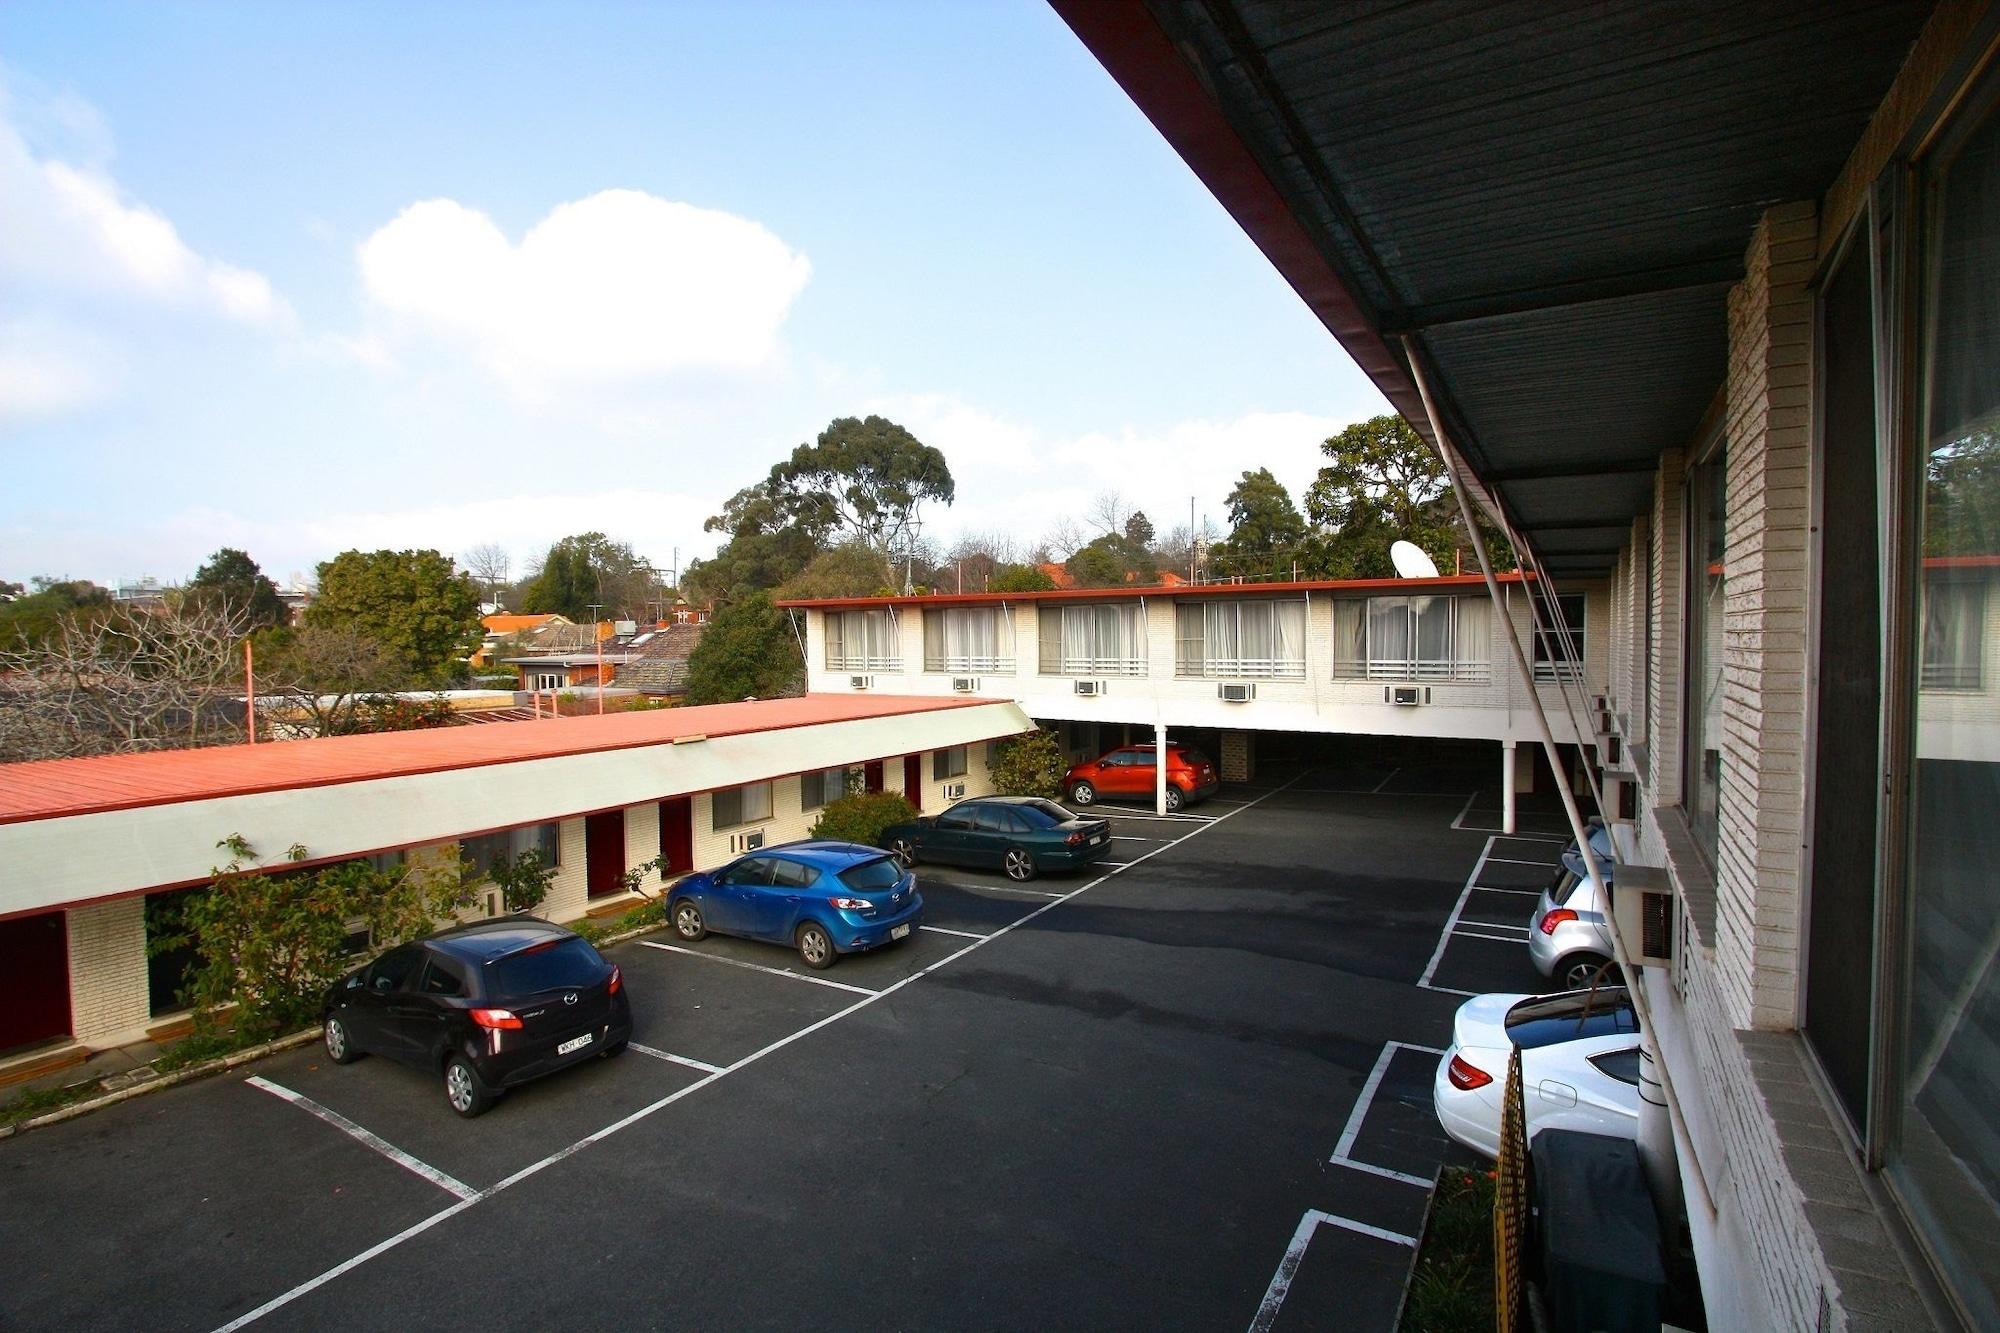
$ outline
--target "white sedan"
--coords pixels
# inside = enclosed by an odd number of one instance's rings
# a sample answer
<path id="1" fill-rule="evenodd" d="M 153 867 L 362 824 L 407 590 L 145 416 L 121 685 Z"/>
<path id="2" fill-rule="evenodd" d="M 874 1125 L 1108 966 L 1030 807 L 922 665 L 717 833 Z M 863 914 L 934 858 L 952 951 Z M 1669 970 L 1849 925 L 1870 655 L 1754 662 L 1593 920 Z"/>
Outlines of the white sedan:
<path id="1" fill-rule="evenodd" d="M 1521 1048 L 1524 1105 L 1528 1137 L 1551 1127 L 1636 1139 L 1639 1102 L 1640 1025 L 1627 993 L 1620 987 L 1551 995 L 1487 994 L 1468 1000 L 1455 1015 L 1452 1044 L 1442 1057 L 1434 1081 L 1434 1107 L 1449 1137 L 1489 1157 L 1497 1156 L 1502 1095 L 1511 1048 Z"/>

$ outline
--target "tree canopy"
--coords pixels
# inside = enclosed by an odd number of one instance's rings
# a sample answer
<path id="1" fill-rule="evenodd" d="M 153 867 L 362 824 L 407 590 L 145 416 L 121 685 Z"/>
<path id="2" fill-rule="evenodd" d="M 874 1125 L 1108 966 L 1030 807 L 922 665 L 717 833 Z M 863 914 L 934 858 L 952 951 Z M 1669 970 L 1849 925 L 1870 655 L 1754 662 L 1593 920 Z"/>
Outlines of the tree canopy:
<path id="1" fill-rule="evenodd" d="M 645 619 L 654 584 L 652 571 L 626 543 L 614 541 L 598 531 L 561 538 L 549 548 L 536 575 L 524 585 L 521 610 L 531 613 L 555 612 L 579 624 L 609 617 Z"/>
<path id="2" fill-rule="evenodd" d="M 900 581 L 899 573 L 892 573 L 881 552 L 858 540 L 849 540 L 822 552 L 813 558 L 806 567 L 779 587 L 776 596 L 781 599 L 805 599 L 870 596 L 888 591 Z"/>
<path id="3" fill-rule="evenodd" d="M 1306 512 L 1317 530 L 1307 558 L 1318 575 L 1339 578 L 1392 577 L 1396 573 L 1388 551 L 1398 538 L 1416 543 L 1443 570 L 1455 569 L 1460 545 L 1466 541 L 1463 524 L 1443 462 L 1400 415 L 1384 415 L 1351 425 L 1321 446 L 1330 462 L 1322 468 L 1306 496 Z M 1496 569 L 1513 567 L 1512 549 L 1495 527 L 1482 521 L 1481 528 Z"/>
<path id="4" fill-rule="evenodd" d="M 1071 555 L 1065 566 L 1077 586 L 1086 587 L 1122 586 L 1128 583 L 1151 583 L 1158 575 L 1153 554 L 1148 547 L 1121 533 L 1101 536 L 1087 543 Z"/>
<path id="5" fill-rule="evenodd" d="M 414 678 L 439 682 L 452 676 L 455 662 L 466 655 L 479 638 L 479 591 L 467 576 L 455 570 L 451 561 L 436 550 L 372 551 L 348 550 L 317 566 L 319 593 L 305 614 L 308 626 L 351 629 L 395 655 Z"/>
<path id="6" fill-rule="evenodd" d="M 290 613 L 275 584 L 245 551 L 226 547 L 218 550 L 198 570 L 185 589 L 187 597 L 196 604 L 225 606 L 242 611 L 253 629 L 289 624 Z"/>
<path id="7" fill-rule="evenodd" d="M 87 580 L 70 580 L 36 577 L 32 582 L 32 590 L 14 596 L 12 601 L 0 602 L 0 649 L 41 644 L 49 640 L 73 612 L 102 617 L 110 613 L 114 602 L 109 591 Z"/>
<path id="8" fill-rule="evenodd" d="M 1267 467 L 1245 472 L 1227 498 L 1232 529 L 1227 539 L 1213 547 L 1212 560 L 1217 573 L 1252 577 L 1290 575 L 1306 534 L 1304 522 L 1285 487 Z"/>
<path id="9" fill-rule="evenodd" d="M 1012 564 L 997 567 L 986 585 L 986 591 L 1011 593 L 1053 590 L 1057 586 L 1052 577 L 1038 566 L 1026 564 Z"/>
<path id="10" fill-rule="evenodd" d="M 802 692 L 804 671 L 799 648 L 786 615 L 775 608 L 766 592 L 750 592 L 716 612 L 689 657 L 685 703 L 692 705 L 795 695 Z"/>

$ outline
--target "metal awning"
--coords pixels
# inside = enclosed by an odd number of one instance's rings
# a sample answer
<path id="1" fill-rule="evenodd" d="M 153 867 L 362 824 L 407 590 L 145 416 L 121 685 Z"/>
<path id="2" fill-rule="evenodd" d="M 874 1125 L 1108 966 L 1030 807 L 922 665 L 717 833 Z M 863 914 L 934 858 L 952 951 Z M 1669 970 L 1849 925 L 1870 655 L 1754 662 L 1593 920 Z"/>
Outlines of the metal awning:
<path id="1" fill-rule="evenodd" d="M 1759 216 L 1773 203 L 1818 199 L 1834 180 L 1934 6 L 1927 0 L 1712 0 L 1479 6 L 1450 0 L 1353 0 L 1326 6 L 1268 0 L 1050 0 L 1057 10 L 1263 250 L 1399 411 L 1429 434 L 1399 338 L 1409 335 L 1432 374 L 1443 422 L 1487 492 L 1557 574 L 1608 570 L 1632 519 L 1647 509 L 1659 452 L 1689 443 L 1723 383 L 1727 350 L 1726 299 Z"/>

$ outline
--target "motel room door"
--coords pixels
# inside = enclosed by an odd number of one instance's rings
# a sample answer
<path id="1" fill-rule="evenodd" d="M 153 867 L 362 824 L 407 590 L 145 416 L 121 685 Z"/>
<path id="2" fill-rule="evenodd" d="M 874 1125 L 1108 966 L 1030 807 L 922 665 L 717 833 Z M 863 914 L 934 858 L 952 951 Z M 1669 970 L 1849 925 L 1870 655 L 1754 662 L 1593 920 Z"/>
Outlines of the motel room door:
<path id="1" fill-rule="evenodd" d="M 923 787 L 923 754 L 905 755 L 903 763 L 904 777 L 904 791 L 907 798 L 920 812 L 923 807 L 922 797 Z"/>
<path id="2" fill-rule="evenodd" d="M 868 794 L 878 794 L 884 791 L 884 761 L 877 760 L 866 763 L 864 771 L 865 789 Z"/>
<path id="3" fill-rule="evenodd" d="M 624 813 L 622 809 L 587 816 L 585 821 L 587 898 L 594 899 L 609 896 L 622 891 L 621 878 L 625 870 L 625 844 Z"/>
<path id="4" fill-rule="evenodd" d="M 665 860 L 663 876 L 669 878 L 690 872 L 693 868 L 693 830 L 691 797 L 683 796 L 659 802 L 660 854 Z"/>
<path id="5" fill-rule="evenodd" d="M 51 1039 L 69 1036 L 71 1024 L 70 985 L 65 912 L 55 911 L 0 921 L 0 974 L 6 975 L 8 1002 L 0 1007 L 0 1053 Z"/>

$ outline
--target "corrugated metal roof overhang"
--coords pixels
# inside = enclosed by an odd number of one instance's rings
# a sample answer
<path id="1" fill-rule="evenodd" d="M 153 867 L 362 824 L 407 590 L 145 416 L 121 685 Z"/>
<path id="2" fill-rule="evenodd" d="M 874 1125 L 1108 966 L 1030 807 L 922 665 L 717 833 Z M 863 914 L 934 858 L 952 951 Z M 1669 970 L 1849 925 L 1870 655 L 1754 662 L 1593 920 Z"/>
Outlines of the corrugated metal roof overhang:
<path id="1" fill-rule="evenodd" d="M 1724 300 L 1760 213 L 1774 202 L 1819 198 L 1838 172 L 1934 5 L 1928 0 L 1695 0 L 1666 7 L 1642 0 L 1479 6 L 1448 0 L 1359 0 L 1321 7 L 1269 0 L 1050 0 L 1401 412 L 1428 433 L 1398 336 L 1408 334 L 1435 373 L 1444 423 L 1479 478 L 1541 553 L 1549 524 L 1627 520 L 1643 510 L 1651 487 L 1645 473 L 1662 448 L 1687 443 L 1721 381 L 1727 342 Z M 1611 559 L 1569 554 L 1563 568 L 1604 570 Z"/>

